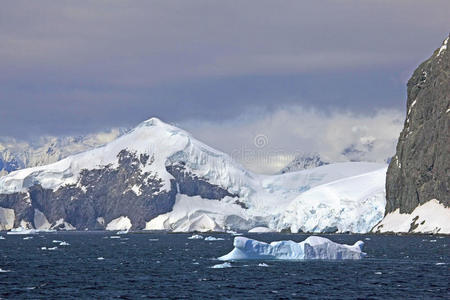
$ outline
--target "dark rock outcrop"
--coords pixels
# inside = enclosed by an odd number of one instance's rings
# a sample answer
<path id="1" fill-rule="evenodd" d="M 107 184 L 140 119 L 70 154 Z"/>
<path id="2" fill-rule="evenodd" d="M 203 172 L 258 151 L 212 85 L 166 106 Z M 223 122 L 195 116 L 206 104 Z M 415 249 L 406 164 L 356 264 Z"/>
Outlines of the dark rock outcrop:
<path id="1" fill-rule="evenodd" d="M 399 208 L 401 213 L 410 213 L 419 205 L 432 199 L 436 199 L 446 206 L 450 206 L 450 130 L 449 126 L 450 110 L 450 51 L 447 38 L 442 46 L 434 52 L 432 56 L 418 67 L 413 74 L 407 85 L 407 116 L 397 144 L 396 155 L 392 158 L 387 172 L 386 185 L 386 214 Z"/>

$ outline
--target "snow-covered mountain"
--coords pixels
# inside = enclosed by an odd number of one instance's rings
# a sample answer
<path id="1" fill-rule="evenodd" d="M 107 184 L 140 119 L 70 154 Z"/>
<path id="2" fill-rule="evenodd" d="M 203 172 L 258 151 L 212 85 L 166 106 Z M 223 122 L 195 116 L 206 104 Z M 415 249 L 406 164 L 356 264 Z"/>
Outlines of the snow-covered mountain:
<path id="1" fill-rule="evenodd" d="M 303 170 L 317 167 L 329 164 L 328 160 L 322 158 L 320 154 L 318 153 L 306 153 L 298 155 L 295 158 L 282 169 L 281 169 L 279 173 L 281 174 Z"/>
<path id="2" fill-rule="evenodd" d="M 200 231 L 247 230 L 257 227 L 265 227 L 276 231 L 289 230 L 293 232 L 367 232 L 383 218 L 385 203 L 384 189 L 386 165 L 373 163 L 342 163 L 326 165 L 311 169 L 279 175 L 258 175 L 248 171 L 225 154 L 209 147 L 182 130 L 153 118 L 142 123 L 134 129 L 101 147 L 70 156 L 52 164 L 20 170 L 0 178 L 0 222 L 4 230 L 19 226 L 45 229 L 53 228 L 102 229 L 136 229 L 184 231 Z"/>
<path id="3" fill-rule="evenodd" d="M 121 128 L 117 128 L 109 131 L 102 132 L 81 136 L 69 136 L 61 137 L 45 136 L 31 142 L 27 141 L 20 141 L 13 138 L 0 137 L 0 176 L 5 175 L 13 171 L 25 168 L 49 164 L 62 159 L 68 156 L 88 150 L 105 144 L 124 134 L 128 130 Z"/>

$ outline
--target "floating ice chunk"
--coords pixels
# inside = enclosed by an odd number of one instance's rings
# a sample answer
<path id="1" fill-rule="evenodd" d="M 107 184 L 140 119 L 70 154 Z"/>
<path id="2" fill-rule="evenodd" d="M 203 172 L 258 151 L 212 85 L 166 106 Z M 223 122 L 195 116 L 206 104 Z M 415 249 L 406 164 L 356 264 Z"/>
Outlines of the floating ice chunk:
<path id="1" fill-rule="evenodd" d="M 225 263 L 213 265 L 211 268 L 216 269 L 230 268 L 232 267 L 230 263 L 229 262 L 225 262 Z"/>
<path id="2" fill-rule="evenodd" d="M 152 238 L 148 240 L 154 242 L 156 241 L 158 241 L 160 240 L 156 238 Z"/>
<path id="3" fill-rule="evenodd" d="M 267 227 L 256 227 L 251 229 L 247 232 L 252 233 L 266 233 L 273 232 L 275 231 Z"/>
<path id="4" fill-rule="evenodd" d="M 121 230 L 119 231 L 115 234 L 120 235 L 128 234 L 129 230 Z"/>
<path id="5" fill-rule="evenodd" d="M 50 248 L 46 247 L 41 247 L 41 250 L 46 250 L 53 251 L 58 249 L 58 247 L 54 246 L 56 247 L 48 247 Z"/>
<path id="6" fill-rule="evenodd" d="M 212 236 L 209 236 L 207 237 L 203 240 L 208 241 L 222 241 L 225 239 L 221 238 L 217 238 Z"/>
<path id="7" fill-rule="evenodd" d="M 293 260 L 316 259 L 332 260 L 349 259 L 361 259 L 366 255 L 362 250 L 364 243 L 359 241 L 352 245 L 339 244 L 325 238 L 316 236 L 312 236 L 299 243 L 292 241 L 279 241 L 270 243 L 270 244 L 242 237 L 236 237 L 233 244 L 235 248 L 229 253 L 217 259 L 224 261 L 235 260 L 262 259 L 274 259 Z"/>
<path id="8" fill-rule="evenodd" d="M 0 240 L 5 240 L 5 237 L 1 236 L 0 235 Z"/>
<path id="9" fill-rule="evenodd" d="M 259 263 L 258 266 L 261 267 L 268 267 L 270 266 L 265 263 Z"/>
<path id="10" fill-rule="evenodd" d="M 70 244 L 64 241 L 62 241 L 62 242 L 58 244 L 61 246 L 69 246 Z"/>
<path id="11" fill-rule="evenodd" d="M 57 240 L 53 240 L 52 243 L 60 243 L 63 241 Z"/>
<path id="12" fill-rule="evenodd" d="M 110 236 L 111 239 L 120 239 L 120 236 Z"/>
<path id="13" fill-rule="evenodd" d="M 30 236 L 27 237 L 24 237 L 23 240 L 28 240 L 34 238 Z"/>
<path id="14" fill-rule="evenodd" d="M 4 273 L 11 272 L 10 270 L 4 270 L 0 268 L 0 273 Z"/>
<path id="15" fill-rule="evenodd" d="M 193 234 L 190 238 L 189 236 L 188 239 L 203 239 L 203 236 L 197 234 Z"/>
<path id="16" fill-rule="evenodd" d="M 98 257 L 97 260 L 104 260 L 104 258 L 102 257 Z"/>

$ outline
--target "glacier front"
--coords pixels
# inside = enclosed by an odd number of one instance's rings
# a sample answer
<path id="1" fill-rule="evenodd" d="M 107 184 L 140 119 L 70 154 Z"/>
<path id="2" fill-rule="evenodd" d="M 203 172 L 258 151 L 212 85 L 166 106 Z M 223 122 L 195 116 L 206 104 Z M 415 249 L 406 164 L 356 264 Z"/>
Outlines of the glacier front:
<path id="1" fill-rule="evenodd" d="M 299 243 L 292 241 L 277 241 L 270 244 L 244 237 L 236 237 L 233 244 L 235 248 L 229 253 L 217 259 L 224 261 L 243 260 L 259 259 L 272 260 L 278 259 L 281 260 L 308 260 L 317 259 L 328 260 L 361 259 L 367 255 L 362 250 L 364 244 L 362 241 L 358 241 L 353 245 L 338 244 L 326 238 L 315 236 L 311 236 Z"/>

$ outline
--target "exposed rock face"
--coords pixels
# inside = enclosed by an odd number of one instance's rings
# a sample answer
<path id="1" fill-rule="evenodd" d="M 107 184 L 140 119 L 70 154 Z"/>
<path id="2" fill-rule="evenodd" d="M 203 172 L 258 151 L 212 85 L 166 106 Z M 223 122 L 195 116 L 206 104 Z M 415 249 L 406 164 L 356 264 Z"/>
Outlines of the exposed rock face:
<path id="1" fill-rule="evenodd" d="M 450 52 L 448 48 L 448 37 L 441 47 L 434 52 L 432 56 L 418 67 L 413 74 L 407 85 L 407 116 L 397 144 L 396 154 L 391 161 L 387 172 L 386 185 L 386 214 L 394 211 L 399 208 L 401 213 L 410 213 L 419 205 L 435 198 L 446 207 L 450 206 L 450 130 L 449 126 L 450 110 Z"/>

